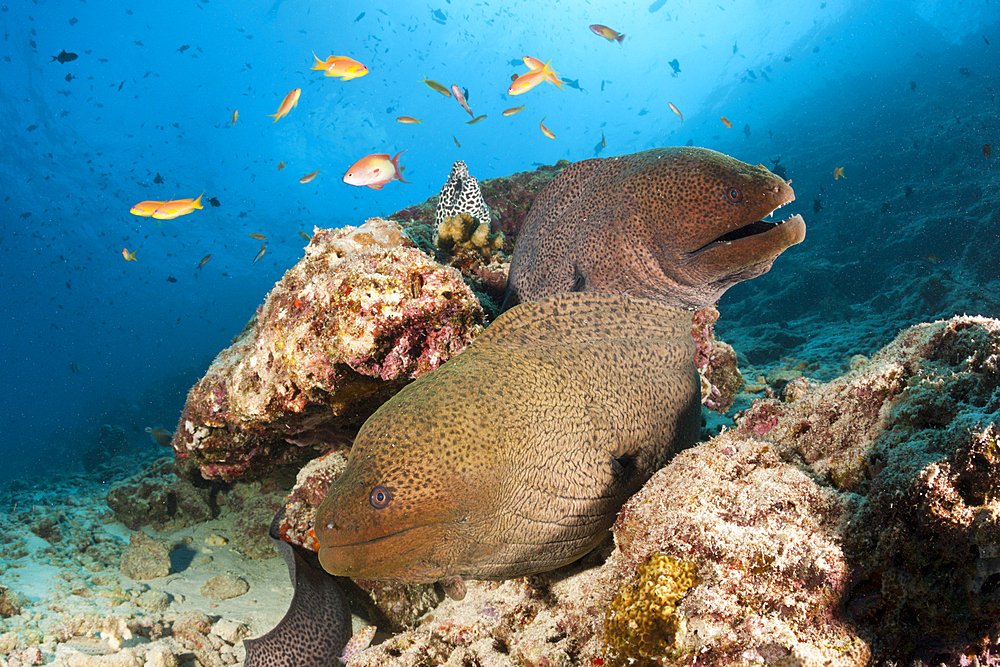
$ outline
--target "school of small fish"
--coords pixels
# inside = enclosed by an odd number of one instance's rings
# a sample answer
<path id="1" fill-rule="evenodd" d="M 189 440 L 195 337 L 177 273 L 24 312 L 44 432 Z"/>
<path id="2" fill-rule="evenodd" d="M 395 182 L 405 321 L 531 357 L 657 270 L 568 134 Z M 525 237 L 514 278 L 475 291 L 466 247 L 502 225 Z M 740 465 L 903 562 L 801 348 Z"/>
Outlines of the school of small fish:
<path id="1" fill-rule="evenodd" d="M 393 157 L 386 153 L 373 153 L 358 160 L 344 173 L 342 180 L 345 184 L 379 190 L 392 181 L 409 182 L 403 178 L 403 168 L 398 162 L 402 150 Z M 526 55 L 519 60 L 510 60 L 512 66 L 526 65 L 528 72 L 512 74 L 506 93 L 513 96 L 527 93 L 543 82 L 550 83 L 562 91 L 566 85 L 585 92 L 578 80 L 562 79 L 550 61 Z M 200 197 L 189 199 L 148 200 L 135 204 L 130 211 L 133 215 L 161 220 L 171 220 L 202 208 Z M 348 56 L 330 55 L 322 60 L 314 51 L 311 69 L 347 82 L 365 76 L 370 72 L 366 65 Z M 471 118 L 466 124 L 475 125 L 487 119 L 487 114 L 475 115 L 469 102 L 469 91 L 456 84 L 447 86 L 425 76 L 421 82 L 433 91 L 454 99 Z M 289 115 L 299 103 L 303 89 L 296 87 L 284 96 L 275 113 L 269 115 L 275 123 Z M 608 41 L 623 44 L 626 35 L 602 24 L 591 24 L 590 31 Z M 423 121 L 413 116 L 402 115 L 395 118 L 398 123 L 408 125 L 423 125 Z M 309 184 L 322 172 L 319 168 L 298 178 L 300 184 Z M 539 123 L 539 129 L 546 138 L 556 139 L 555 133 L 546 125 L 544 116 Z M 502 110 L 500 116 L 511 117 L 525 110 L 527 104 Z M 63 63 L 76 59 L 77 55 L 63 51 L 52 59 Z M 234 128 L 241 115 L 233 108 L 229 125 Z M 263 245 L 253 260 L 254 265 L 264 257 L 267 246 Z M 607 144 L 603 131 L 595 154 L 604 149 Z M 683 113 L 672 103 L 667 104 L 683 123 Z M 681 70 L 676 60 L 669 63 L 675 77 Z M 125 260 L 135 261 L 135 252 L 124 251 Z M 723 115 L 720 120 L 726 128 L 732 128 L 732 123 Z M 251 238 L 262 241 L 266 238 L 262 233 L 251 233 Z M 212 256 L 208 254 L 198 266 L 199 271 Z M 835 179 L 844 178 L 842 168 L 837 168 Z M 286 167 L 285 160 L 277 162 L 279 172 Z M 458 138 L 453 136 L 455 147 L 462 148 Z M 220 206 L 215 197 L 210 200 L 213 206 Z M 157 173 L 156 184 L 162 184 L 163 180 Z M 178 51 L 182 53 L 191 47 L 184 45 Z M 983 152 L 989 158 L 988 145 Z M 309 235 L 299 232 L 309 242 Z M 748 125 L 743 132 L 750 134 Z M 639 115 L 647 113 L 644 108 Z M 600 85 L 603 92 L 605 82 Z"/>

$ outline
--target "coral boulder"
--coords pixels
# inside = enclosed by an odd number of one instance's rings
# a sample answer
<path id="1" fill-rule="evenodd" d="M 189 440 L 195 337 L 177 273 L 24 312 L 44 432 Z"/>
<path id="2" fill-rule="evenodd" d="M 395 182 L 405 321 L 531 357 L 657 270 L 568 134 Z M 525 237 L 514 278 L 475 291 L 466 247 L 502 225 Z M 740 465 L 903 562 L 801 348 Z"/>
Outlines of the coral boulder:
<path id="1" fill-rule="evenodd" d="M 458 271 L 440 265 L 416 248 L 395 222 L 373 218 L 360 227 L 316 231 L 301 260 L 277 283 L 244 331 L 213 362 L 205 376 L 190 391 L 172 444 L 178 456 L 194 458 L 206 478 L 231 478 L 258 473 L 277 463 L 298 461 L 310 456 L 301 448 L 348 439 L 367 417 L 403 385 L 463 350 L 482 329 L 482 309 Z"/>

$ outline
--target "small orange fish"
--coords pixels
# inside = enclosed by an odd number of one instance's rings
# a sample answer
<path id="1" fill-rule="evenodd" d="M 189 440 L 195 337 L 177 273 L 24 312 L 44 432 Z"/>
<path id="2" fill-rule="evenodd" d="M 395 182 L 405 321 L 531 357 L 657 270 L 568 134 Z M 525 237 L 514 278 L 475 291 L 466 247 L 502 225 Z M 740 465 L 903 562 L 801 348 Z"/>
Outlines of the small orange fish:
<path id="1" fill-rule="evenodd" d="M 451 93 L 446 87 L 439 83 L 433 80 L 430 80 L 426 78 L 422 81 L 433 90 L 442 94 L 446 96 L 451 97 Z"/>
<path id="2" fill-rule="evenodd" d="M 376 632 L 376 626 L 367 626 L 352 637 L 345 646 L 342 655 L 339 660 L 342 664 L 346 664 L 354 657 L 366 649 L 370 644 Z"/>
<path id="3" fill-rule="evenodd" d="M 359 160 L 350 167 L 343 177 L 343 181 L 349 185 L 364 186 L 374 189 L 382 189 L 385 185 L 393 180 L 398 180 L 405 183 L 410 183 L 401 177 L 402 168 L 398 164 L 399 156 L 406 151 L 401 151 L 392 158 L 387 154 L 371 154 Z"/>
<path id="4" fill-rule="evenodd" d="M 144 201 L 136 204 L 130 209 L 130 213 L 138 216 L 147 217 L 152 216 L 156 209 L 167 203 L 164 201 Z"/>
<path id="5" fill-rule="evenodd" d="M 202 209 L 201 200 L 204 193 L 195 199 L 188 198 L 168 201 L 157 207 L 151 217 L 158 219 L 173 219 L 177 217 L 191 213 L 196 209 Z"/>
<path id="6" fill-rule="evenodd" d="M 720 116 L 720 120 L 725 127 L 731 129 L 732 127 L 732 123 L 724 116 Z"/>
<path id="7" fill-rule="evenodd" d="M 207 264 L 212 258 L 212 254 L 208 254 L 202 258 L 196 268 L 196 270 L 199 270 Z"/>
<path id="8" fill-rule="evenodd" d="M 540 128 L 543 134 L 547 137 L 551 139 L 555 139 L 554 133 L 545 126 L 544 123 L 545 118 L 544 117 L 540 123 Z"/>
<path id="9" fill-rule="evenodd" d="M 231 126 L 235 126 L 235 124 L 238 118 L 239 114 L 238 115 L 238 110 L 234 110 L 232 115 L 231 122 Z"/>
<path id="10" fill-rule="evenodd" d="M 537 59 L 530 56 L 523 56 L 522 60 L 531 71 L 540 71 L 546 64 Z M 553 72 L 548 74 L 545 79 L 561 88 L 564 82 L 558 77 L 558 72 Z"/>
<path id="11" fill-rule="evenodd" d="M 319 59 L 314 52 L 315 64 L 311 69 L 324 71 L 324 76 L 331 77 L 339 77 L 344 81 L 365 76 L 369 71 L 366 66 L 346 56 L 330 56 L 324 61 Z"/>
<path id="12" fill-rule="evenodd" d="M 453 134 L 453 140 L 456 146 L 460 148 L 461 148 L 461 145 L 455 136 Z"/>
<path id="13" fill-rule="evenodd" d="M 606 147 L 606 142 L 605 137 L 603 131 L 602 132 L 602 137 L 601 144 L 602 148 Z"/>
<path id="14" fill-rule="evenodd" d="M 126 261 L 137 261 L 135 255 L 136 251 L 128 252 L 127 248 L 123 248 L 122 255 Z"/>
<path id="15" fill-rule="evenodd" d="M 299 179 L 299 183 L 304 184 L 311 182 L 320 172 L 320 170 L 317 170 L 304 176 Z"/>
<path id="16" fill-rule="evenodd" d="M 277 122 L 279 119 L 288 114 L 293 107 L 297 106 L 298 101 L 301 94 L 301 88 L 295 88 L 285 96 L 276 114 L 268 115 L 274 117 L 274 122 Z"/>
<path id="17" fill-rule="evenodd" d="M 620 44 L 622 43 L 625 36 L 606 26 L 599 24 L 594 24 L 589 26 L 593 33 L 603 37 L 609 41 L 616 41 Z"/>
<path id="18" fill-rule="evenodd" d="M 416 118 L 408 116 L 401 116 L 396 119 L 397 122 L 404 124 L 422 124 L 420 120 Z"/>
<path id="19" fill-rule="evenodd" d="M 683 123 L 683 116 L 676 106 L 672 103 L 668 101 L 668 105 L 671 110 L 679 117 L 682 123 Z"/>
<path id="20" fill-rule="evenodd" d="M 562 88 L 562 82 L 558 77 L 558 72 L 555 72 L 550 66 L 550 61 L 546 61 L 541 68 L 532 70 L 525 74 L 519 76 L 509 87 L 507 93 L 510 95 L 518 95 L 528 91 L 543 81 L 549 81 Z"/>
<path id="21" fill-rule="evenodd" d="M 520 106 L 507 109 L 502 112 L 502 116 L 511 116 L 525 109 L 525 104 Z"/>
<path id="22" fill-rule="evenodd" d="M 283 160 L 278 163 L 277 168 L 279 170 L 281 170 L 285 168 L 285 163 Z"/>
<path id="23" fill-rule="evenodd" d="M 267 237 L 263 234 L 259 233 L 250 233 L 249 236 L 254 239 L 257 240 L 266 240 Z"/>
<path id="24" fill-rule="evenodd" d="M 485 114 L 476 117 L 469 121 L 466 123 L 472 125 L 476 124 L 486 118 L 487 117 Z"/>
<path id="25" fill-rule="evenodd" d="M 846 177 L 843 172 L 844 168 L 845 167 L 839 167 L 835 168 L 834 176 L 835 180 L 837 180 L 841 178 L 845 178 L 846 180 Z"/>

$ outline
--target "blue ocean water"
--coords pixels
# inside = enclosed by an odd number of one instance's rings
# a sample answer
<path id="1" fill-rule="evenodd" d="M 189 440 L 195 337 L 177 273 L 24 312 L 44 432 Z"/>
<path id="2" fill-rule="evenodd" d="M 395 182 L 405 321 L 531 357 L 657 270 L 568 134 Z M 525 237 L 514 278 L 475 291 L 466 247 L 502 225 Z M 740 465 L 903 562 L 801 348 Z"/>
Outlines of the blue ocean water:
<path id="1" fill-rule="evenodd" d="M 164 2 L 15 0 L 0 7 L 0 134 L 0 278 L 3 288 L 3 400 L 0 406 L 0 479 L 27 477 L 53 467 L 75 467 L 106 424 L 120 427 L 126 443 L 140 452 L 157 453 L 144 428 L 174 426 L 187 389 L 244 325 L 275 281 L 302 256 L 299 231 L 356 224 L 436 195 L 455 160 L 463 159 L 480 180 L 544 165 L 691 143 L 788 171 L 798 198 L 786 211 L 803 213 L 809 229 L 806 241 L 781 257 L 771 274 L 732 289 L 721 305 L 734 344 L 760 365 L 794 349 L 834 364 L 855 352 L 870 353 L 908 323 L 954 310 L 997 315 L 999 270 L 990 268 L 1000 224 L 995 214 L 996 160 L 985 146 L 997 143 L 998 109 L 993 91 L 1000 79 L 1000 4 L 977 1 L 736 0 L 668 2 L 358 2 L 191 0 Z M 362 155 L 403 151 L 406 183 L 393 182 L 381 190 L 352 187 L 340 178 Z M 525 72 L 522 55 L 547 60 L 572 84 L 561 91 L 546 83 L 516 98 L 505 94 L 512 74 Z M 133 216 L 128 209 L 139 201 L 199 196 L 204 191 L 205 208 L 169 221 Z M 314 55 L 348 55 L 369 67 L 367 76 L 346 82 L 310 70 Z M 470 108 L 488 118 L 473 126 L 461 106 L 423 84 L 424 77 L 466 89 Z M 295 87 L 303 90 L 298 106 L 276 123 L 269 116 Z M 592 33 L 589 24 L 603 24 L 627 35 L 621 45 Z M 906 299 L 916 289 L 930 305 L 908 306 Z M 422 124 L 399 124 L 401 114 L 422 119 Z M 524 111 L 505 118 L 502 110 L 524 104 Z M 318 170 L 315 180 L 300 185 L 300 176 Z M 540 132 L 542 118 L 556 139 Z"/>

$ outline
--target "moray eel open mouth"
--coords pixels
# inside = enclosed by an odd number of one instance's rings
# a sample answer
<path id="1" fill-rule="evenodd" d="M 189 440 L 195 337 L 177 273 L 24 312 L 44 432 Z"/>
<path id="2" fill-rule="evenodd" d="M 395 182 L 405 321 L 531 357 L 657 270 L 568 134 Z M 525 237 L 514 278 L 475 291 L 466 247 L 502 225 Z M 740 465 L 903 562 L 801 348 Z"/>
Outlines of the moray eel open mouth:
<path id="1" fill-rule="evenodd" d="M 748 238 L 767 234 L 789 223 L 795 223 L 791 226 L 804 226 L 804 220 L 800 214 L 796 214 L 783 219 L 772 219 L 773 213 L 793 200 L 788 201 L 780 205 L 763 218 L 727 232 L 689 254 L 695 255 L 716 246 L 733 243 Z"/>

